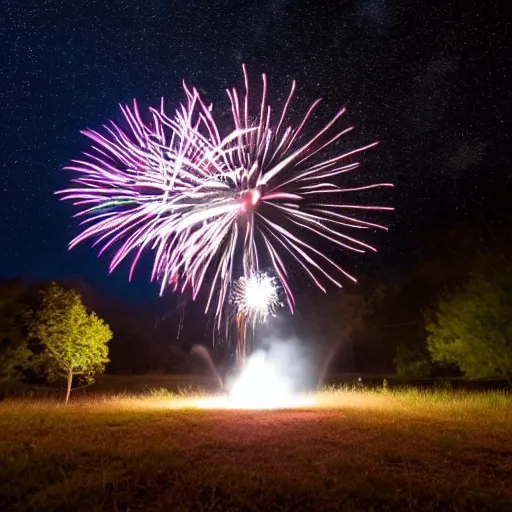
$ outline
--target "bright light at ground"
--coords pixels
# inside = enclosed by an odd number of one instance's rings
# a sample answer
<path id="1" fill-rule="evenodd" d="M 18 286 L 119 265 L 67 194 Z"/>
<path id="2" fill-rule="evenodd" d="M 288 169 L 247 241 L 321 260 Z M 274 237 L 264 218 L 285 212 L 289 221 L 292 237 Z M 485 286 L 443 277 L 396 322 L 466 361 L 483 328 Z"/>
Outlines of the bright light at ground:
<path id="1" fill-rule="evenodd" d="M 273 367 L 265 361 L 265 355 L 262 351 L 253 355 L 249 360 L 245 368 L 237 380 L 235 381 L 229 394 L 229 401 L 232 407 L 237 408 L 274 408 L 285 407 L 293 401 L 293 397 L 290 383 L 278 375 Z"/>
<path id="2" fill-rule="evenodd" d="M 272 409 L 302 407 L 314 404 L 313 396 L 306 397 L 294 394 L 292 388 L 292 382 L 279 375 L 271 363 L 266 360 L 265 352 L 256 352 L 249 359 L 244 369 L 232 385 L 230 391 L 226 396 L 209 399 L 200 402 L 199 406 L 210 408 L 255 409 Z"/>

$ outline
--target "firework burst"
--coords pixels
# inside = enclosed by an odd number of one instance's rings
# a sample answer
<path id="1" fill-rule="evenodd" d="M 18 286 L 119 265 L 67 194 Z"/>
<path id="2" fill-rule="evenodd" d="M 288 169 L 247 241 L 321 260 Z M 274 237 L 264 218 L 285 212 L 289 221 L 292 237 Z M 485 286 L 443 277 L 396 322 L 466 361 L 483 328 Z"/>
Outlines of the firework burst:
<path id="1" fill-rule="evenodd" d="M 266 322 L 268 316 L 275 314 L 276 310 L 281 304 L 279 298 L 278 287 L 275 279 L 262 272 L 258 272 L 248 277 L 240 277 L 237 281 L 234 286 L 232 302 L 233 302 L 237 313 L 243 314 L 252 319 L 250 323 L 262 322 Z"/>
<path id="2" fill-rule="evenodd" d="M 345 111 L 341 109 L 326 126 L 309 138 L 305 134 L 307 124 L 320 100 L 315 101 L 297 126 L 287 125 L 287 114 L 295 89 L 294 83 L 282 110 L 276 117 L 267 104 L 267 80 L 263 74 L 263 92 L 257 112 L 250 112 L 249 83 L 244 66 L 245 94 L 241 98 L 235 89 L 227 91 L 231 105 L 233 130 L 223 139 L 215 122 L 211 107 L 204 103 L 196 89 L 184 88 L 188 102 L 180 106 L 173 117 L 168 117 L 163 109 L 150 109 L 151 123 L 144 123 L 134 102 L 133 108 L 121 107 L 129 128 L 126 132 L 113 123 L 105 127 L 105 136 L 89 129 L 83 133 L 95 142 L 91 151 L 66 168 L 80 173 L 73 188 L 58 192 L 81 208 L 84 230 L 70 243 L 70 248 L 89 238 L 101 245 L 100 254 L 118 244 L 110 265 L 111 271 L 129 255 L 133 256 L 130 275 L 144 250 L 153 250 L 155 255 L 151 279 L 160 280 L 161 290 L 170 285 L 183 291 L 190 286 L 195 298 L 206 281 L 209 287 L 207 309 L 214 308 L 219 328 L 231 284 L 241 275 L 247 285 L 263 264 L 270 266 L 282 285 L 290 310 L 294 310 L 294 300 L 289 281 L 288 261 L 298 265 L 323 291 L 328 280 L 341 288 L 340 276 L 352 277 L 309 240 L 314 236 L 339 248 L 360 252 L 376 249 L 350 234 L 346 230 L 387 229 L 356 216 L 364 210 L 392 210 L 384 206 L 367 206 L 339 201 L 345 194 L 392 185 L 387 183 L 345 188 L 336 183 L 340 176 L 359 167 L 353 156 L 377 143 L 326 158 L 326 151 L 352 128 L 337 131 L 334 126 Z"/>

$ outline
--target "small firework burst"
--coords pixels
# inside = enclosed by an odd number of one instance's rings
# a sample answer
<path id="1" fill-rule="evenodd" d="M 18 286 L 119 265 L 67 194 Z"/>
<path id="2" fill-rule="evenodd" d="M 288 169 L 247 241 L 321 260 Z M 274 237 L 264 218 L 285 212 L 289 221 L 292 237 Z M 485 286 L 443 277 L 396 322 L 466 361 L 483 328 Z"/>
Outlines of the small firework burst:
<path id="1" fill-rule="evenodd" d="M 243 314 L 249 319 L 250 323 L 265 322 L 269 316 L 274 316 L 276 311 L 282 304 L 279 298 L 279 288 L 276 279 L 263 272 L 257 272 L 247 277 L 240 277 L 234 285 L 233 296 L 232 300 L 238 314 Z"/>

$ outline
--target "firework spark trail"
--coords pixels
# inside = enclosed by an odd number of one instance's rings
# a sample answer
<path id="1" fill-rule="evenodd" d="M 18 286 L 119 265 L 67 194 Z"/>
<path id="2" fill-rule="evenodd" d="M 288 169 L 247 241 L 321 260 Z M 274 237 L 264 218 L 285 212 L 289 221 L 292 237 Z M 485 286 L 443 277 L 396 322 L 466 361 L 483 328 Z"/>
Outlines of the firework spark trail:
<path id="1" fill-rule="evenodd" d="M 340 110 L 328 124 L 309 139 L 305 137 L 306 126 L 320 100 L 314 101 L 297 127 L 287 126 L 286 117 L 295 89 L 295 81 L 275 126 L 267 100 L 267 79 L 263 74 L 263 92 L 257 115 L 250 112 L 249 80 L 244 66 L 245 94 L 241 99 L 236 89 L 228 90 L 234 129 L 223 139 L 212 115 L 212 107 L 205 104 L 196 89 L 189 89 L 184 85 L 187 102 L 178 108 L 173 119 L 166 115 L 162 104 L 159 110 L 151 109 L 152 124 L 143 123 L 136 102 L 132 108 L 120 107 L 131 131 L 126 133 L 113 123 L 105 128 L 106 136 L 91 130 L 82 132 L 94 141 L 93 150 L 67 168 L 80 173 L 75 187 L 59 192 L 82 208 L 77 215 L 88 217 L 81 223 L 86 228 L 70 243 L 70 248 L 89 238 L 96 238 L 95 244 L 102 244 L 100 254 L 117 243 L 121 244 L 111 261 L 111 271 L 131 254 L 135 253 L 130 271 L 130 278 L 142 253 L 149 249 L 156 253 L 151 278 L 161 281 L 161 293 L 168 284 L 183 291 L 190 286 L 195 298 L 208 279 L 209 285 L 207 309 L 214 308 L 219 328 L 231 284 L 241 275 L 247 278 L 260 270 L 260 262 L 269 263 L 282 284 L 290 310 L 294 309 L 293 293 L 289 282 L 287 258 L 302 268 L 318 287 L 325 291 L 325 279 L 341 287 L 337 275 L 350 276 L 331 258 L 308 241 L 310 235 L 344 249 L 362 252 L 376 249 L 358 239 L 341 232 L 341 228 L 360 230 L 386 227 L 347 214 L 347 210 L 393 210 L 388 207 L 337 203 L 333 196 L 393 185 L 388 183 L 344 188 L 330 181 L 357 168 L 359 164 L 351 159 L 358 153 L 372 147 L 375 143 L 323 160 L 320 156 L 352 128 L 337 131 L 333 128 L 345 110 Z"/>

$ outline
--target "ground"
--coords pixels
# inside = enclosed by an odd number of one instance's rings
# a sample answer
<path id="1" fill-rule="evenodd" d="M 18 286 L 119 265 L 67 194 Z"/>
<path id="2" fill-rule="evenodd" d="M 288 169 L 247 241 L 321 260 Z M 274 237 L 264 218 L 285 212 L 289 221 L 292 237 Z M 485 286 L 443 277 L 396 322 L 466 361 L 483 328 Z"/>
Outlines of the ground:
<path id="1" fill-rule="evenodd" d="M 512 395 L 503 392 L 475 393 L 442 391 L 434 392 L 330 391 L 319 397 L 319 406 L 293 410 L 241 411 L 198 409 L 190 407 L 195 402 L 171 400 L 164 392 L 142 397 L 111 397 L 77 398 L 69 407 L 52 402 L 3 401 L 0 406 L 0 510 L 38 510 L 209 511 L 426 510 L 512 510 Z"/>

